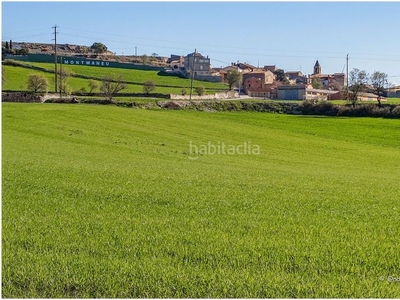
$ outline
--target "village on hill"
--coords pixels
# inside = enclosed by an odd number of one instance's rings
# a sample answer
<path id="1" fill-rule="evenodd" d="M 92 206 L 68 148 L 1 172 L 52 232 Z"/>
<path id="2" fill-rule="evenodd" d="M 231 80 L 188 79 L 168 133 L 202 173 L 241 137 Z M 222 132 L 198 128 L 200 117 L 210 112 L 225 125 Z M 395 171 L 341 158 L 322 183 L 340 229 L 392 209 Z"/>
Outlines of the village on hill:
<path id="1" fill-rule="evenodd" d="M 118 55 L 108 50 L 106 46 L 100 43 L 94 43 L 91 47 L 79 45 L 61 44 L 57 45 L 57 54 L 63 57 L 63 64 L 79 64 L 103 66 L 111 66 L 117 64 L 121 67 L 129 64 L 153 66 L 162 69 L 166 74 L 212 82 L 228 82 L 229 72 L 235 72 L 241 75 L 233 85 L 240 93 L 251 97 L 269 99 L 294 100 L 336 100 L 343 99 L 343 91 L 348 84 L 348 76 L 344 73 L 327 74 L 322 72 L 322 63 L 317 59 L 309 74 L 304 74 L 300 71 L 286 71 L 275 65 L 255 66 L 245 62 L 238 61 L 227 66 L 218 68 L 211 66 L 211 58 L 195 51 L 186 55 L 176 55 L 172 54 L 167 58 L 154 53 L 150 55 Z M 6 41 L 2 43 L 2 58 L 14 58 L 19 55 L 29 56 L 29 60 L 43 61 L 43 56 L 50 62 L 54 61 L 54 44 L 44 44 Z M 358 95 L 359 100 L 375 100 L 379 97 L 385 102 L 385 97 L 373 93 L 374 89 L 370 87 L 362 94 Z M 384 96 L 400 97 L 400 87 L 392 87 Z"/>

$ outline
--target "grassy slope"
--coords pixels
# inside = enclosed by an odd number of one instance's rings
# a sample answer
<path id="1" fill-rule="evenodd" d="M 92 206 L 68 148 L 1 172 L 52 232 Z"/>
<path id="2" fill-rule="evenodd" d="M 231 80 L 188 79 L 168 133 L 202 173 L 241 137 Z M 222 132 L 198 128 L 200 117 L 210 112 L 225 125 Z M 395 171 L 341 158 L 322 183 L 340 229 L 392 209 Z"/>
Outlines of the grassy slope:
<path id="1" fill-rule="evenodd" d="M 63 65 L 63 68 L 67 68 L 75 74 L 90 76 L 101 78 L 108 75 L 113 74 L 122 74 L 125 80 L 129 81 L 142 83 L 148 80 L 153 80 L 156 84 L 160 85 L 179 86 L 190 87 L 190 80 L 177 77 L 173 76 L 161 76 L 157 75 L 159 71 L 148 71 L 129 69 L 90 66 L 70 65 L 67 66 Z M 194 80 L 194 86 L 201 84 L 206 87 L 213 88 L 227 88 L 227 84 L 217 83 L 213 83 L 202 81 Z M 47 69 L 52 70 L 54 69 L 54 65 L 49 63 L 37 63 L 31 62 L 29 64 Z"/>
<path id="2" fill-rule="evenodd" d="M 398 297 L 399 284 L 379 280 L 380 276 L 399 276 L 399 175 L 400 143 L 399 120 L 356 118 L 324 118 L 252 113 L 211 113 L 180 111 L 148 111 L 99 106 L 3 103 L 3 180 L 2 265 L 3 297 L 202 297 L 274 297 L 332 298 L 337 297 Z M 204 155 L 195 160 L 190 159 L 189 142 L 197 145 L 209 142 L 239 145 L 246 141 L 261 147 L 261 155 Z"/>
<path id="3" fill-rule="evenodd" d="M 3 66 L 6 73 L 7 82 L 2 86 L 3 90 L 27 90 L 27 84 L 28 78 L 30 74 L 40 74 L 46 77 L 48 81 L 49 85 L 49 91 L 54 91 L 54 74 L 19 67 L 7 66 Z M 71 87 L 73 91 L 78 91 L 82 88 L 85 88 L 88 92 L 89 88 L 88 84 L 89 80 L 85 79 L 71 77 L 67 80 L 67 84 Z M 180 94 L 181 89 L 175 88 L 157 87 L 155 92 L 164 93 L 171 93 Z M 123 92 L 142 93 L 142 86 L 138 85 L 129 85 Z M 99 80 L 99 86 L 101 83 Z"/>
<path id="4" fill-rule="evenodd" d="M 121 74 L 126 81 L 137 82 L 141 83 L 150 80 L 154 81 L 156 85 L 179 86 L 190 87 L 190 80 L 171 76 L 161 76 L 157 75 L 158 71 L 148 71 L 134 70 L 115 68 L 106 68 L 86 66 L 63 66 L 64 69 L 67 69 L 76 74 L 95 77 L 100 79 L 105 76 L 116 74 Z M 49 86 L 50 84 L 49 90 L 54 90 L 54 74 L 47 73 L 35 70 L 31 70 L 19 67 L 7 66 L 3 66 L 6 75 L 7 81 L 3 87 L 4 90 L 26 90 L 28 75 L 40 73 L 48 78 Z M 75 78 L 71 77 L 66 81 L 72 88 L 73 91 L 78 91 L 83 87 L 88 91 L 88 79 Z M 228 85 L 219 83 L 213 83 L 201 81 L 194 81 L 194 87 L 201 85 L 205 86 L 207 92 L 215 92 L 215 88 L 221 88 L 226 89 Z M 155 92 L 162 93 L 167 93 L 180 94 L 182 88 L 164 87 L 157 87 Z M 27 64 L 51 70 L 54 70 L 54 65 L 49 63 L 37 63 L 31 62 Z M 123 92 L 135 92 L 142 93 L 142 85 L 130 85 Z"/>

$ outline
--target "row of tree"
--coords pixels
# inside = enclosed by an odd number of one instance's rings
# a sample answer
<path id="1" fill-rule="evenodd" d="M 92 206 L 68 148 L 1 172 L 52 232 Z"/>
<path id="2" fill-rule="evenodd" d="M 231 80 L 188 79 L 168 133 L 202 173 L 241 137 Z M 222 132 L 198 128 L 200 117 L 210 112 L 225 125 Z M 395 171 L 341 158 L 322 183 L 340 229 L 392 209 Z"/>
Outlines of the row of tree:
<path id="1" fill-rule="evenodd" d="M 370 75 L 364 70 L 360 70 L 355 68 L 349 73 L 349 86 L 345 90 L 345 95 L 350 102 L 354 105 L 357 103 L 359 96 L 366 92 L 369 87 L 372 87 L 373 92 L 377 95 L 378 106 L 381 106 L 381 98 L 386 90 L 385 86 L 389 85 L 388 79 L 388 75 L 384 72 L 376 71 Z"/>
<path id="2" fill-rule="evenodd" d="M 124 81 L 122 75 L 118 75 L 114 76 L 105 76 L 100 83 L 96 80 L 90 79 L 88 82 L 89 93 L 91 94 L 98 90 L 104 95 L 107 99 L 112 100 L 113 96 L 119 92 L 127 88 L 127 85 Z M 28 78 L 28 90 L 34 93 L 47 93 L 49 85 L 47 78 L 39 74 L 31 74 Z M 64 70 L 58 71 L 58 79 L 59 87 L 61 94 L 68 95 L 72 92 L 69 86 L 66 81 L 70 75 L 68 71 Z M 143 82 L 143 93 L 148 94 L 155 91 L 156 87 L 155 83 L 150 80 Z M 196 93 L 201 96 L 205 94 L 205 86 L 200 85 L 195 88 Z M 187 88 L 182 88 L 181 92 L 182 96 L 187 94 Z M 80 91 L 84 92 L 87 90 L 83 87 Z M 3 76 L 3 84 L 5 80 Z"/>

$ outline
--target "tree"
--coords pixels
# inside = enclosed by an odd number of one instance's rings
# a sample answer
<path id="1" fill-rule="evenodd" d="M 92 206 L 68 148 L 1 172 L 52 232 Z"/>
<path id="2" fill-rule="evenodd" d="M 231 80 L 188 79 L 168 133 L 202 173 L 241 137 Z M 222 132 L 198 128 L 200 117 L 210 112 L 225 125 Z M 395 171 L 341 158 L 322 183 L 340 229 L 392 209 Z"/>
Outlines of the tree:
<path id="1" fill-rule="evenodd" d="M 381 108 L 381 95 L 382 97 L 384 90 L 385 92 L 385 84 L 388 84 L 388 75 L 385 73 L 377 71 L 376 71 L 371 75 L 370 80 L 370 81 L 373 87 L 374 91 L 378 96 L 377 101 L 378 99 L 378 104 Z"/>
<path id="2" fill-rule="evenodd" d="M 111 101 L 113 96 L 113 95 L 126 88 L 128 86 L 123 82 L 123 78 L 121 74 L 117 76 L 106 76 L 102 79 L 102 83 L 100 89 L 103 94 Z"/>
<path id="3" fill-rule="evenodd" d="M 90 80 L 89 80 L 88 84 L 89 88 L 89 92 L 91 95 L 91 93 L 99 88 L 99 84 L 98 81 L 92 79 Z"/>
<path id="4" fill-rule="evenodd" d="M 204 95 L 205 91 L 205 87 L 201 85 L 197 86 L 195 89 L 196 93 L 200 96 Z"/>
<path id="5" fill-rule="evenodd" d="M 46 93 L 48 89 L 48 82 L 46 78 L 40 75 L 36 74 L 30 74 L 28 78 L 28 90 L 34 93 L 37 93 L 42 92 Z"/>
<path id="6" fill-rule="evenodd" d="M 232 90 L 232 86 L 234 85 L 238 85 L 239 86 L 241 79 L 241 74 L 238 70 L 232 69 L 230 70 L 228 70 L 226 78 L 229 86 L 229 90 Z"/>
<path id="7" fill-rule="evenodd" d="M 149 60 L 148 56 L 145 54 L 144 53 L 141 57 L 141 60 L 143 64 L 147 64 Z"/>
<path id="8" fill-rule="evenodd" d="M 6 50 L 9 50 L 9 44 L 7 40 L 5 43 L 5 46 Z"/>
<path id="9" fill-rule="evenodd" d="M 69 69 L 65 68 L 60 68 L 58 71 L 58 85 L 61 93 L 66 95 L 70 94 L 71 90 L 71 89 L 67 84 L 67 79 L 71 76 L 71 72 Z"/>
<path id="10" fill-rule="evenodd" d="M 89 52 L 89 48 L 86 46 L 77 46 L 76 51 L 78 53 L 87 53 Z"/>
<path id="11" fill-rule="evenodd" d="M 322 83 L 320 79 L 318 78 L 313 78 L 311 83 L 313 88 L 316 89 L 321 89 L 322 87 Z"/>
<path id="12" fill-rule="evenodd" d="M 366 85 L 368 81 L 368 75 L 365 70 L 360 70 L 356 68 L 355 68 L 350 72 L 349 77 L 349 85 L 348 89 L 347 98 L 352 104 L 354 107 L 358 101 L 358 97 L 366 90 Z"/>
<path id="13" fill-rule="evenodd" d="M 90 48 L 91 50 L 97 54 L 101 54 L 107 51 L 107 47 L 103 44 L 98 42 L 95 42 Z"/>
<path id="14" fill-rule="evenodd" d="M 143 83 L 143 92 L 147 94 L 148 94 L 153 91 L 154 91 L 156 87 L 154 82 L 150 80 L 149 80 Z"/>
<path id="15" fill-rule="evenodd" d="M 289 83 L 289 82 L 283 69 L 279 69 L 273 72 L 276 77 L 276 80 L 286 84 Z"/>

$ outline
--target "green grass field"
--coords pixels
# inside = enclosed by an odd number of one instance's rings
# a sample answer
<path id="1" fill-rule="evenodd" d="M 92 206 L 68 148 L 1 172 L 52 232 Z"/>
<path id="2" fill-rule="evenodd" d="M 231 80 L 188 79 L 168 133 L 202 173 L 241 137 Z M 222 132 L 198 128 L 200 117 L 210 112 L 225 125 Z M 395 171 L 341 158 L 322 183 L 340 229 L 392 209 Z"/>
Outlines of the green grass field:
<path id="1" fill-rule="evenodd" d="M 2 296 L 6 298 L 149 298 L 153 297 L 230 298 L 397 298 L 400 294 L 400 275 L 399 254 L 400 218 L 400 133 L 398 120 L 371 118 L 312 117 L 259 113 L 211 113 L 190 111 L 138 110 L 111 106 L 2 103 Z M 246 145 L 259 146 L 259 154 L 195 152 L 193 148 L 208 144 L 219 145 Z"/>
<path id="2" fill-rule="evenodd" d="M 100 84 L 103 77 L 111 75 L 122 75 L 125 81 L 131 82 L 142 83 L 148 80 L 152 80 L 157 85 L 165 85 L 163 86 L 158 86 L 154 92 L 158 93 L 173 94 L 181 94 L 182 87 L 190 88 L 190 80 L 172 76 L 163 76 L 157 75 L 158 71 L 148 71 L 127 69 L 85 66 L 63 66 L 64 69 L 68 69 L 73 74 L 88 76 L 98 78 Z M 6 65 L 3 66 L 6 76 L 6 81 L 3 86 L 3 90 L 27 90 L 27 83 L 29 74 L 40 74 L 44 76 L 48 79 L 49 87 L 49 91 L 54 91 L 54 74 L 44 72 L 37 70 Z M 82 87 L 89 91 L 88 83 L 90 81 L 87 79 L 72 77 L 67 78 L 67 84 L 71 87 L 72 91 L 80 91 Z M 208 93 L 222 92 L 217 89 L 228 89 L 227 85 L 222 83 L 214 83 L 194 80 L 193 86 L 203 85 Z M 143 85 L 132 84 L 128 84 L 127 88 L 122 91 L 128 93 L 141 93 L 143 89 Z M 54 64 L 48 63 L 25 62 L 27 64 L 49 70 L 54 70 Z"/>

